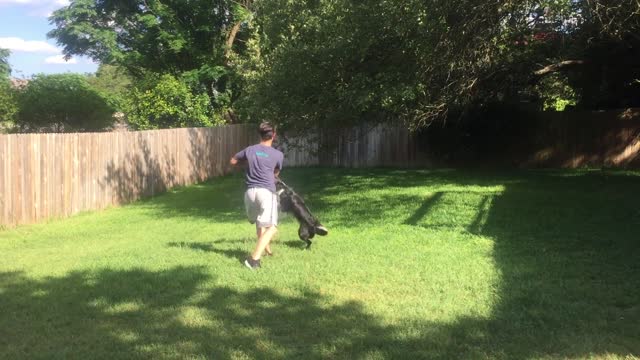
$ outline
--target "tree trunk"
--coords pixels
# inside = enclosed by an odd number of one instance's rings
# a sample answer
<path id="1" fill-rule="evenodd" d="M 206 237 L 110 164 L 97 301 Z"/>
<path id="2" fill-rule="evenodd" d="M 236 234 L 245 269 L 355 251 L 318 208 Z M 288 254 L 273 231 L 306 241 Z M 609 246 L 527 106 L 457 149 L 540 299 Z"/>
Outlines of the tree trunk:
<path id="1" fill-rule="evenodd" d="M 239 31 L 242 24 L 242 21 L 238 21 L 233 27 L 230 32 L 226 42 L 225 57 L 228 60 L 231 53 L 233 44 L 235 40 L 236 36 Z"/>

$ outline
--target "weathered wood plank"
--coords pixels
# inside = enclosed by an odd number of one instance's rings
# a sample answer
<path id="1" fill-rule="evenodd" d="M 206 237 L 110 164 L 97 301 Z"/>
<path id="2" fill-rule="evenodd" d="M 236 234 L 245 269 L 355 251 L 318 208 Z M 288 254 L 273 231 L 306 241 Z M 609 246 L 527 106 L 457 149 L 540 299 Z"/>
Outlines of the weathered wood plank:
<path id="1" fill-rule="evenodd" d="M 0 224 L 5 224 L 7 221 L 5 217 L 5 211 L 7 204 L 5 199 L 6 195 L 10 193 L 5 184 L 5 173 L 6 171 L 3 164 L 5 164 L 6 158 L 6 135 L 0 135 Z"/>

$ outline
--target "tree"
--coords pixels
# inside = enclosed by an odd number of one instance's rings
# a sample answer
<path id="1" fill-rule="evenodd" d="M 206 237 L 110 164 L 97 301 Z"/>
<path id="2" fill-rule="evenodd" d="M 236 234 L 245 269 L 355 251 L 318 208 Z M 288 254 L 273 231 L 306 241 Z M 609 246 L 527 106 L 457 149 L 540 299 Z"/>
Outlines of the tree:
<path id="1" fill-rule="evenodd" d="M 115 94 L 122 95 L 128 91 L 132 84 L 131 78 L 123 68 L 117 66 L 105 64 L 100 64 L 94 76 L 88 77 L 88 82 L 96 89 L 103 92 L 109 92 Z"/>
<path id="2" fill-rule="evenodd" d="M 580 106 L 589 109 L 598 109 L 632 107 L 640 106 L 640 86 L 632 80 L 640 78 L 640 67 L 637 66 L 640 55 L 640 2 L 636 0 L 585 0 L 579 2 L 584 19 L 579 31 L 573 36 L 574 45 L 569 51 L 572 57 L 577 57 L 584 60 L 584 65 L 572 73 L 568 73 L 571 86 L 580 93 Z"/>
<path id="3" fill-rule="evenodd" d="M 186 84 L 170 75 L 165 75 L 158 77 L 152 77 L 140 83 L 127 97 L 125 108 L 129 124 L 135 129 L 139 130 L 176 127 L 198 127 L 215 125 L 216 121 L 211 108 L 208 97 L 204 94 L 194 95 Z M 218 119 L 217 124 L 223 121 Z"/>
<path id="4" fill-rule="evenodd" d="M 0 79 L 0 133 L 7 128 L 12 127 L 16 112 L 17 112 L 17 104 L 16 100 L 15 91 L 11 86 L 9 82 L 4 80 Z"/>
<path id="5" fill-rule="evenodd" d="M 222 111 L 229 107 L 232 84 L 227 59 L 230 54 L 229 50 L 241 36 L 242 25 L 247 17 L 245 9 L 251 2 L 246 0 L 241 4 L 231 0 L 212 1 L 206 0 L 137 0 L 129 1 L 107 0 L 72 0 L 69 5 L 54 12 L 50 20 L 57 27 L 48 34 L 62 46 L 65 56 L 86 55 L 103 64 L 117 65 L 125 69 L 138 80 L 153 74 L 169 74 L 178 79 L 185 79 L 195 96 L 199 94 L 208 94 L 214 107 Z"/>
<path id="6" fill-rule="evenodd" d="M 637 99 L 637 85 L 632 80 L 637 79 L 638 35 L 639 3 L 635 0 L 616 2 L 604 0 L 477 1 L 468 0 L 346 1 L 266 0 L 257 4 L 256 15 L 259 42 L 250 77 L 245 79 L 247 95 L 239 104 L 245 117 L 278 119 L 289 125 L 301 128 L 319 124 L 346 125 L 366 121 L 402 121 L 412 128 L 424 127 L 437 120 L 447 119 L 493 102 L 519 103 L 523 100 L 535 101 L 542 107 L 543 102 L 536 99 L 571 95 L 582 107 L 592 103 L 604 107 L 628 106 L 634 103 L 620 99 Z M 619 100 L 607 103 L 593 101 L 602 98 Z M 541 81 L 554 73 L 556 81 Z"/>
<path id="7" fill-rule="evenodd" d="M 0 48 L 0 80 L 7 80 L 10 75 L 11 71 L 10 65 L 8 59 L 10 55 L 10 51 L 7 49 Z"/>
<path id="8" fill-rule="evenodd" d="M 132 79 L 123 68 L 113 65 L 101 64 L 94 76 L 89 76 L 87 80 L 92 87 L 100 92 L 104 95 L 110 98 L 117 110 L 122 110 L 123 105 L 128 92 L 132 85 Z"/>
<path id="9" fill-rule="evenodd" d="M 362 122 L 397 121 L 413 128 L 425 127 L 438 120 L 460 117 L 493 103 L 516 104 L 526 101 L 540 108 L 545 104 L 559 108 L 572 103 L 585 108 L 602 108 L 638 105 L 640 71 L 636 65 L 640 50 L 640 2 L 636 0 L 387 0 L 260 0 L 231 1 L 183 0 L 74 0 L 67 6 L 53 13 L 51 20 L 56 27 L 49 35 L 57 40 L 66 55 L 87 55 L 103 63 L 121 66 L 137 79 L 168 74 L 187 85 L 195 97 L 206 93 L 218 115 L 237 109 L 244 120 L 254 121 L 269 119 L 303 129 L 311 125 L 349 125 Z"/>
<path id="10" fill-rule="evenodd" d="M 19 108 L 16 124 L 22 132 L 38 132 L 42 131 L 65 132 L 97 131 L 106 129 L 113 124 L 113 117 L 114 109 L 105 96 L 91 87 L 84 76 L 77 74 L 63 74 L 47 75 L 41 74 L 34 76 L 25 89 L 19 92 L 18 97 Z"/>
<path id="11" fill-rule="evenodd" d="M 5 128 L 12 126 L 15 115 L 17 111 L 17 105 L 15 97 L 15 91 L 12 87 L 9 78 L 11 71 L 8 59 L 11 51 L 0 48 L 0 132 L 4 131 Z"/>
<path id="12" fill-rule="evenodd" d="M 493 1 L 419 1 L 316 1 L 312 7 L 307 1 L 283 1 L 273 0 L 259 3 L 257 21 L 261 31 L 260 57 L 256 66 L 261 72 L 247 88 L 251 90 L 244 111 L 250 117 L 280 119 L 289 124 L 304 128 L 311 124 L 332 124 L 347 125 L 363 121 L 390 121 L 404 119 L 413 127 L 424 126 L 434 119 L 446 114 L 449 109 L 469 105 L 477 94 L 482 82 L 498 73 L 505 62 L 516 60 L 508 58 L 510 33 L 502 32 L 503 25 L 515 11 L 511 4 Z M 514 31 L 520 24 L 513 24 Z"/>

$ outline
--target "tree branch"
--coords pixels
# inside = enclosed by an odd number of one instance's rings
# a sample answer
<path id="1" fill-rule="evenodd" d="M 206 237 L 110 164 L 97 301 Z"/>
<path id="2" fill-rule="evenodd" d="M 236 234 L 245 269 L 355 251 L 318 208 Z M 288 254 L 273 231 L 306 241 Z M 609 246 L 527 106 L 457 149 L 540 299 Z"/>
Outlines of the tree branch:
<path id="1" fill-rule="evenodd" d="M 535 75 L 540 76 L 548 75 L 547 74 L 564 70 L 567 68 L 572 67 L 579 65 L 584 65 L 586 62 L 582 60 L 567 60 L 561 62 L 550 65 L 543 68 L 534 72 Z"/>

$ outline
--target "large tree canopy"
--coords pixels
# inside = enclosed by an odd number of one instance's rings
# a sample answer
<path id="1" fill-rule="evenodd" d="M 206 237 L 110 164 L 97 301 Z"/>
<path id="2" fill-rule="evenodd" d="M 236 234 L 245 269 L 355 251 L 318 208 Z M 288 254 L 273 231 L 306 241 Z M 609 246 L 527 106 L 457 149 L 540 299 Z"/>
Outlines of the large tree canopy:
<path id="1" fill-rule="evenodd" d="M 182 0 L 138 0 L 128 1 L 106 0 L 73 0 L 69 5 L 54 12 L 50 20 L 57 27 L 48 34 L 62 45 L 65 56 L 86 55 L 101 63 L 117 65 L 126 69 L 135 76 L 141 79 L 150 73 L 171 75 L 185 78 L 195 92 L 207 92 L 214 102 L 228 101 L 229 79 L 226 63 L 227 47 L 232 46 L 239 29 L 232 29 L 246 14 L 239 10 L 244 8 L 234 1 Z M 216 104 L 222 107 L 229 104 Z"/>
<path id="2" fill-rule="evenodd" d="M 410 127 L 421 127 L 444 117 L 454 109 L 458 114 L 488 102 L 517 102 L 539 98 L 567 96 L 580 105 L 589 108 L 638 105 L 638 85 L 631 81 L 638 77 L 640 3 L 636 0 L 610 1 L 603 0 L 489 1 L 461 0 L 353 1 L 341 0 L 271 0 L 258 3 L 256 21 L 260 30 L 259 56 L 247 89 L 250 93 L 242 105 L 247 117 L 278 119 L 293 126 L 323 123 L 344 124 L 366 120 L 383 121 L 405 121 Z"/>
<path id="3" fill-rule="evenodd" d="M 50 19 L 57 28 L 50 33 L 62 46 L 66 55 L 87 55 L 101 62 L 121 66 L 140 79 L 149 73 L 170 75 L 187 84 L 198 95 L 206 91 L 214 108 L 238 110 L 245 121 L 271 120 L 294 127 L 329 124 L 347 125 L 367 121 L 402 121 L 414 129 L 491 103 L 519 103 L 526 101 L 539 107 L 563 108 L 570 105 L 588 108 L 639 106 L 640 4 L 638 0 L 386 0 L 264 0 L 258 1 L 206 0 L 72 0 L 70 5 L 55 12 Z"/>
<path id="4" fill-rule="evenodd" d="M 202 68 L 206 64 L 219 64 L 225 51 L 221 45 L 225 30 L 232 22 L 228 7 L 222 2 L 215 2 L 200 0 L 185 1 L 181 0 L 169 1 L 150 0 L 128 1 L 104 0 L 74 0 L 68 6 L 54 12 L 50 20 L 57 27 L 48 34 L 62 44 L 65 56 L 86 55 L 103 63 L 116 63 L 137 74 L 149 71 L 161 73 L 165 72 L 176 73 Z"/>

